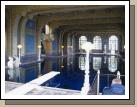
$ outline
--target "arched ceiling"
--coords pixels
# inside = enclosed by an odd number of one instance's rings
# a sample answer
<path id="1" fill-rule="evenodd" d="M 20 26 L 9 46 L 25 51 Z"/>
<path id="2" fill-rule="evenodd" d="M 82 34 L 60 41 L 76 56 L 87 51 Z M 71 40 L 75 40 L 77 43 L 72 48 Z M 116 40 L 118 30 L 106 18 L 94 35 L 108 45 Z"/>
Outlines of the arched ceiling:
<path id="1" fill-rule="evenodd" d="M 34 5 L 24 5 L 26 6 L 20 5 L 16 6 L 11 6 L 7 8 L 17 9 L 21 12 L 25 12 L 26 16 L 30 16 L 37 17 L 37 19 L 38 21 L 43 20 L 45 19 L 45 23 L 47 21 L 46 18 L 50 18 L 50 20 L 48 20 L 48 23 L 51 27 L 58 28 L 61 30 L 66 31 L 85 31 L 104 30 L 119 30 L 124 29 L 125 15 L 125 13 L 124 6 L 118 5 Z"/>

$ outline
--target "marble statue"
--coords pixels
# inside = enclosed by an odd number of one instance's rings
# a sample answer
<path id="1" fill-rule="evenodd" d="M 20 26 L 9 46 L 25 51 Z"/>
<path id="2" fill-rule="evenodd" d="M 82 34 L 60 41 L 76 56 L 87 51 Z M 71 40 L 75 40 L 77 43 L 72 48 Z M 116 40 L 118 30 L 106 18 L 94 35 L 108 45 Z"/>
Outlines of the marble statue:
<path id="1" fill-rule="evenodd" d="M 13 69 L 15 66 L 15 68 L 19 68 L 20 63 L 21 64 L 19 59 L 16 55 L 14 58 L 15 58 L 15 62 L 13 58 L 13 57 L 9 57 L 9 60 L 7 64 L 9 69 Z"/>
<path id="2" fill-rule="evenodd" d="M 8 66 L 8 68 L 13 69 L 14 67 L 14 61 L 12 57 L 9 57 L 9 60 L 7 64 Z"/>
<path id="3" fill-rule="evenodd" d="M 20 64 L 20 61 L 18 57 L 14 57 L 15 59 L 14 64 L 15 68 L 18 68 Z"/>

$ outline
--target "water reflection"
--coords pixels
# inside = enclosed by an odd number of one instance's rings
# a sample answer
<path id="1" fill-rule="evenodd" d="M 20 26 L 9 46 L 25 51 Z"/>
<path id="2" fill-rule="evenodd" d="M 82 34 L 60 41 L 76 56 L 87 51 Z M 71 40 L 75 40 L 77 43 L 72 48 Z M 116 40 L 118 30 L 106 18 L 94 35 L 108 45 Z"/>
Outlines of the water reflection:
<path id="1" fill-rule="evenodd" d="M 55 71 L 59 71 L 61 73 L 57 76 L 56 76 L 45 83 L 46 86 L 51 86 L 61 88 L 72 89 L 77 90 L 81 90 L 81 88 L 83 85 L 84 78 L 85 62 L 85 55 L 81 54 L 83 55 L 77 55 L 69 57 L 50 58 L 44 59 L 46 60 L 42 63 L 26 66 L 22 69 L 14 71 L 15 70 L 7 71 L 6 74 L 8 78 L 6 81 L 11 81 L 25 83 L 30 81 L 53 70 Z M 123 60 L 118 59 L 121 58 L 116 56 L 102 55 L 90 55 L 90 84 L 91 86 L 93 82 L 97 72 L 95 72 L 99 69 L 101 70 L 100 79 L 100 92 L 102 92 L 103 88 L 106 86 L 110 86 L 111 84 L 112 78 L 113 80 L 116 76 L 116 73 L 113 73 L 118 69 L 123 76 L 122 78 L 122 82 L 123 84 L 125 80 L 124 73 L 124 62 L 122 62 Z M 105 61 L 105 65 L 104 63 Z"/>
<path id="2" fill-rule="evenodd" d="M 23 70 L 24 69 L 17 68 L 15 69 L 8 69 L 7 74 L 6 76 L 8 77 L 6 78 L 12 81 L 22 81 L 23 79 L 23 72 L 22 74 Z"/>
<path id="3" fill-rule="evenodd" d="M 41 63 L 38 63 L 38 77 L 42 75 L 41 72 Z"/>
<path id="4" fill-rule="evenodd" d="M 80 56 L 79 59 L 79 67 L 81 70 L 85 70 L 85 57 L 84 56 Z"/>
<path id="5" fill-rule="evenodd" d="M 41 76 L 41 64 L 39 63 L 36 65 L 37 64 L 33 65 L 29 65 L 28 67 L 28 65 L 24 67 L 17 68 L 11 69 L 6 69 L 6 75 L 5 80 L 8 81 L 17 82 L 21 83 L 25 83 L 30 81 L 40 76 Z"/>
<path id="6" fill-rule="evenodd" d="M 101 65 L 102 59 L 101 57 L 93 57 L 93 69 L 97 71 L 97 70 L 101 69 Z"/>
<path id="7" fill-rule="evenodd" d="M 110 56 L 108 59 L 108 68 L 110 72 L 115 72 L 117 69 L 117 58 L 114 56 Z"/>

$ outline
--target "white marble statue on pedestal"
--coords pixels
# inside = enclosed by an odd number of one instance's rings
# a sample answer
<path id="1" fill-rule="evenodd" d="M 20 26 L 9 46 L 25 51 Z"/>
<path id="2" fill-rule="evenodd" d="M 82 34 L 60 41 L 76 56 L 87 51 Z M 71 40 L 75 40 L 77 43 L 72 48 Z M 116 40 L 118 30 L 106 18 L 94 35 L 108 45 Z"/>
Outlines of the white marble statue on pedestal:
<path id="1" fill-rule="evenodd" d="M 16 56 L 14 56 L 15 60 L 14 62 L 13 57 L 9 57 L 9 60 L 7 64 L 9 69 L 8 68 L 9 79 L 11 80 L 12 78 L 12 80 L 16 78 L 20 78 L 20 70 L 16 68 L 19 68 L 20 62 L 19 58 Z"/>
<path id="2" fill-rule="evenodd" d="M 13 71 L 14 67 L 14 61 L 12 57 L 9 57 L 9 62 L 8 60 L 7 65 L 9 69 L 8 68 L 9 79 L 13 79 L 14 77 L 14 71 L 13 73 L 14 69 Z"/>
<path id="3" fill-rule="evenodd" d="M 12 57 L 9 57 L 9 61 L 8 61 L 7 65 L 9 69 L 13 69 L 14 67 L 14 62 Z"/>

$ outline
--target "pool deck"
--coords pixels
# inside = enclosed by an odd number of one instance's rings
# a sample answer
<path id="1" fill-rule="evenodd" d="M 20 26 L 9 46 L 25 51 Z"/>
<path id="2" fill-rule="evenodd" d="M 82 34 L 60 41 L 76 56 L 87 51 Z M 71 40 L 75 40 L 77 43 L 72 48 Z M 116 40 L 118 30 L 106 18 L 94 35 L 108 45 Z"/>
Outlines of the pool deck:
<path id="1" fill-rule="evenodd" d="M 23 95 L 80 95 L 80 91 L 65 89 L 57 88 L 42 86 L 38 86 L 34 88 L 28 92 Z M 10 92 L 11 91 L 24 85 L 25 84 L 19 83 L 6 81 L 6 93 Z"/>
<path id="2" fill-rule="evenodd" d="M 14 90 L 14 89 L 23 85 L 22 83 L 19 83 L 7 81 L 5 83 L 5 91 L 6 93 L 12 90 Z"/>
<path id="3" fill-rule="evenodd" d="M 25 84 L 13 82 L 6 81 L 6 94 L 9 95 L 70 95 L 74 94 L 75 95 L 80 94 L 80 91 L 65 89 L 56 88 L 43 86 L 40 86 L 41 84 L 52 78 L 58 74 L 60 73 L 58 72 L 52 71 L 44 75 L 29 82 Z"/>
<path id="4" fill-rule="evenodd" d="M 36 88 L 25 94 L 26 95 L 80 95 L 80 91 L 65 89 L 57 88 L 42 86 L 40 86 Z"/>

